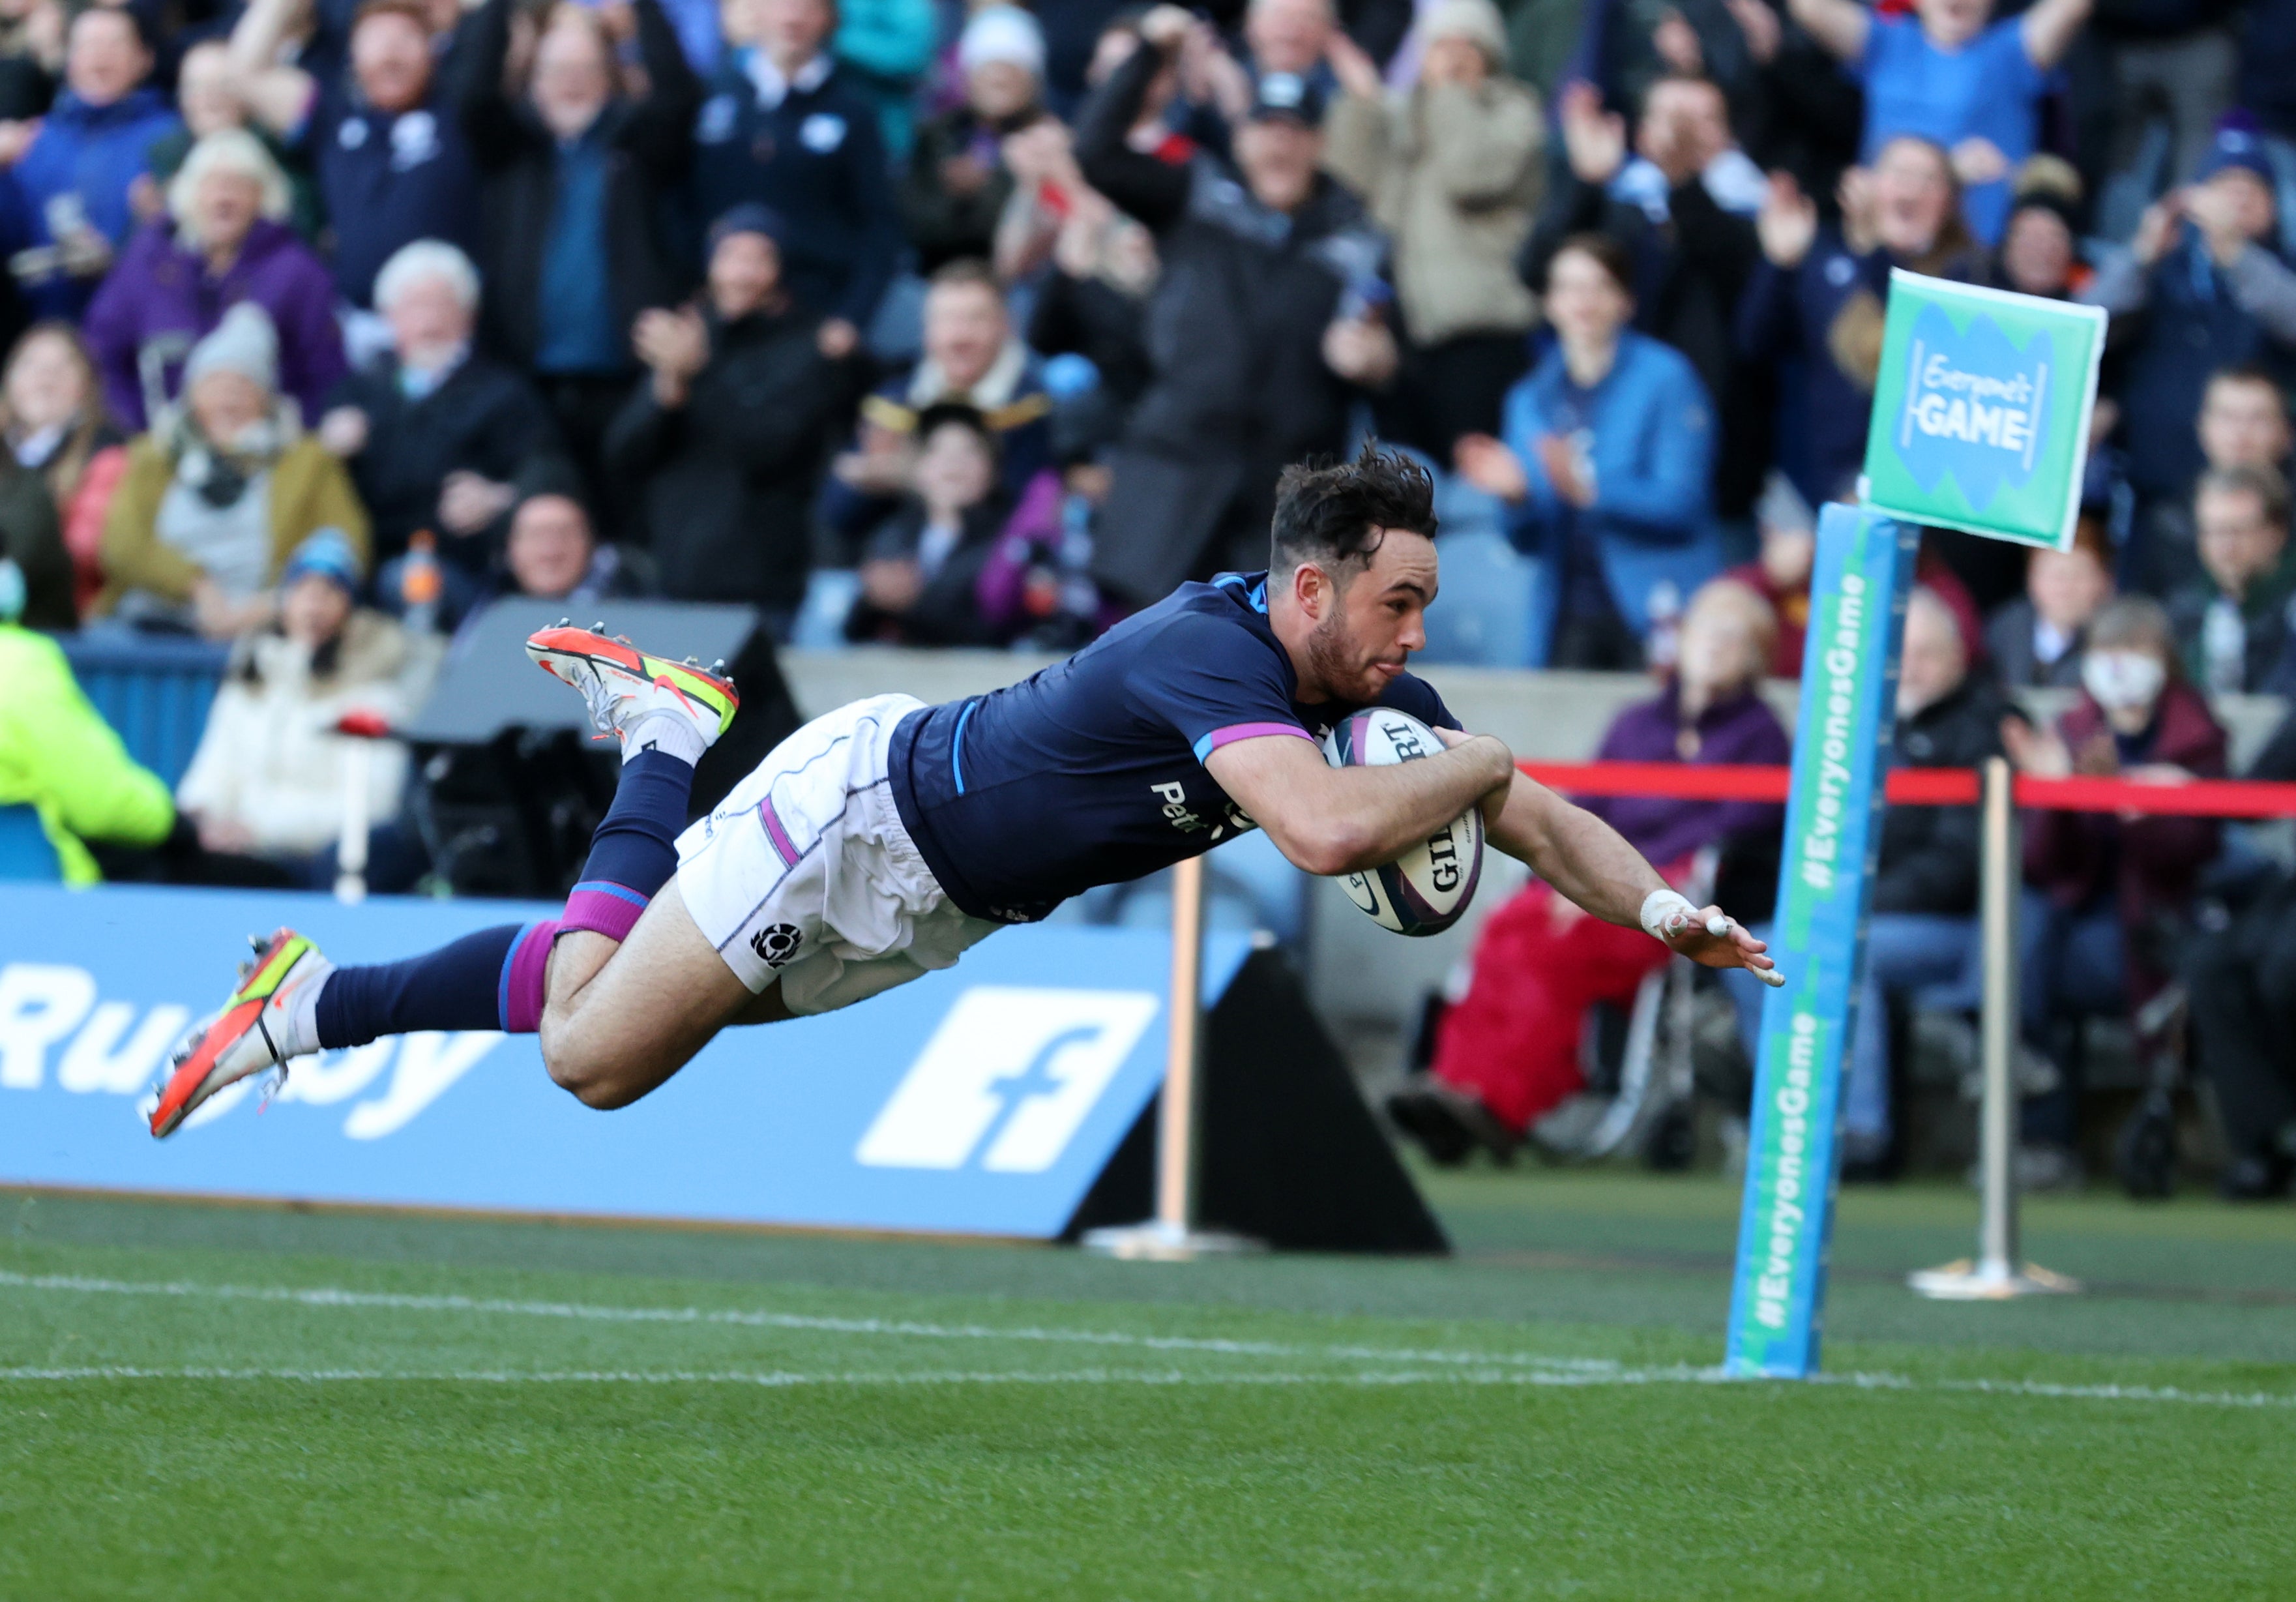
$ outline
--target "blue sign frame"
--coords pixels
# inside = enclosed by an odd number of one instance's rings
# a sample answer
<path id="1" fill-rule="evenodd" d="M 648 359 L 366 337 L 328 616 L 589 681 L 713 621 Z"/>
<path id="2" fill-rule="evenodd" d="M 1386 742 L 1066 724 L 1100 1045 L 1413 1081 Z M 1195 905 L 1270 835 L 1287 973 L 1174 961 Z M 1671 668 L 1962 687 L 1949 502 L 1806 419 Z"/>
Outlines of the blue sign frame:
<path id="1" fill-rule="evenodd" d="M 549 909 L 512 903 L 381 899 L 352 908 L 316 896 L 111 887 L 77 892 L 45 886 L 0 886 L 0 924 L 24 932 L 0 959 L 0 1184 L 421 1207 L 1054 1238 L 1161 1084 L 1170 942 L 1159 932 L 1051 924 L 1004 930 L 944 971 L 835 1015 L 726 1032 L 652 1096 L 611 1114 L 586 1109 L 547 1080 L 534 1038 L 485 1031 L 414 1035 L 302 1062 L 262 1115 L 252 1086 L 221 1096 L 168 1142 L 153 1142 L 135 1110 L 140 1092 L 185 1023 L 218 1005 L 247 934 L 291 924 L 340 962 L 390 960 Z M 1206 943 L 1207 1002 L 1223 993 L 1250 949 L 1247 936 L 1215 933 Z"/>

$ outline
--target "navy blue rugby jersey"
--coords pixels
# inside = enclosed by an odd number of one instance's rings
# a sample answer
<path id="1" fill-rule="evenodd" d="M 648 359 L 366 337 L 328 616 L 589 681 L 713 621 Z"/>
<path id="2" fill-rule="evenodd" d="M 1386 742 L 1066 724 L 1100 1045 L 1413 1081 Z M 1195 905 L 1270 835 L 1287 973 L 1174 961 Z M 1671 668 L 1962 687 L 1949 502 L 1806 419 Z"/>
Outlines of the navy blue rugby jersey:
<path id="1" fill-rule="evenodd" d="M 1296 672 L 1267 620 L 1264 572 L 1186 584 L 1064 661 L 1004 690 L 910 713 L 892 735 L 890 783 L 902 820 L 943 890 L 972 916 L 1014 924 L 1040 920 L 1062 900 L 1096 885 L 1138 879 L 1255 826 L 1204 768 L 1204 759 L 1225 743 L 1270 734 L 1317 739 L 1360 705 L 1298 702 Z M 1434 726 L 1460 727 L 1432 688 L 1406 672 L 1390 684 L 1380 701 Z"/>

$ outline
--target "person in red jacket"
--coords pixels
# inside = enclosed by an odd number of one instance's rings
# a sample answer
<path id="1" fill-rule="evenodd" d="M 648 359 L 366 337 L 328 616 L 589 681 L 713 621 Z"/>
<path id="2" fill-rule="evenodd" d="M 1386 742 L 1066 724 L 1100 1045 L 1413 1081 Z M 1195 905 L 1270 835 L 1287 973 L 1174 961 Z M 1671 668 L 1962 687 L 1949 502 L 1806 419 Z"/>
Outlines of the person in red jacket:
<path id="1" fill-rule="evenodd" d="M 2025 834 L 2026 898 L 2021 918 L 2021 998 L 2025 1034 L 2055 1063 L 2059 1083 L 2025 1108 L 2026 1183 L 2070 1182 L 2079 1174 L 2075 1146 L 2080 1076 L 2078 1029 L 2066 1027 L 2083 1015 L 2125 1013 L 2134 1020 L 2169 982 L 2169 943 L 2182 924 L 2199 873 L 2219 849 L 2219 825 L 2204 817 L 2046 810 L 2030 815 Z M 2013 719 L 2003 725 L 2004 741 L 2021 770 L 2041 776 L 2093 776 L 2163 785 L 2226 775 L 2226 735 L 2201 694 L 2182 674 L 2168 615 L 2151 597 L 2132 595 L 2112 603 L 2094 620 L 2082 661 L 2083 694 L 2050 731 L 2032 730 Z"/>
<path id="2" fill-rule="evenodd" d="M 1620 931 L 1590 917 L 1536 879 L 1492 914 L 1477 933 L 1468 990 L 1437 1023 L 1431 1064 L 1388 1097 L 1389 1115 L 1439 1164 L 1461 1163 L 1478 1148 L 1509 1156 L 1532 1123 L 1584 1086 L 1578 1047 L 1587 1014 L 1597 1002 L 1629 1006 L 1644 979 L 1670 960 L 1669 951 L 1636 931 Z M 1789 738 L 1759 692 L 1777 627 L 1767 602 L 1745 585 L 1726 579 L 1710 582 L 1694 596 L 1683 620 L 1677 670 L 1657 698 L 1621 711 L 1604 736 L 1598 760 L 1774 765 L 1788 760 Z M 1699 850 L 1778 829 L 1781 809 L 1769 803 L 1628 796 L 1587 801 L 1646 854 L 1670 884 L 1685 884 Z"/>

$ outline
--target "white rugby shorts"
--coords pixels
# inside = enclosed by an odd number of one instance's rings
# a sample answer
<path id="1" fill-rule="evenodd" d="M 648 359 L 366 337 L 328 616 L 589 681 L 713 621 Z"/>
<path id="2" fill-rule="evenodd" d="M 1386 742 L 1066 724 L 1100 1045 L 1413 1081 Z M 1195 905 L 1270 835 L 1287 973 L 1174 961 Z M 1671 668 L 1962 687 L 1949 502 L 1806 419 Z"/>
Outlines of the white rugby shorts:
<path id="1" fill-rule="evenodd" d="M 783 1001 L 794 1015 L 832 1012 L 955 963 L 965 949 L 1003 925 L 968 916 L 950 902 L 922 859 L 898 815 L 888 778 L 888 752 L 896 724 L 923 703 L 907 695 L 884 695 L 856 702 L 808 723 L 773 751 L 715 809 L 680 835 L 677 881 L 685 905 L 734 974 L 755 993 L 779 981 Z"/>

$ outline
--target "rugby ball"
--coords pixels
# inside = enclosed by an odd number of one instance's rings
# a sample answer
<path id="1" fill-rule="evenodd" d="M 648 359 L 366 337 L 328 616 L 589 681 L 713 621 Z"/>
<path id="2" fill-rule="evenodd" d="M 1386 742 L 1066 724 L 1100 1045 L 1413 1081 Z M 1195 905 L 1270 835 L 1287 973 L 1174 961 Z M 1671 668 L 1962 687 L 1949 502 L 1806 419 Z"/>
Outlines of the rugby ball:
<path id="1" fill-rule="evenodd" d="M 1340 881 L 1357 907 L 1384 928 L 1406 936 L 1432 936 L 1451 928 L 1467 909 L 1480 877 L 1483 847 L 1483 822 L 1480 809 L 1473 807 L 1389 865 L 1341 876 Z M 1432 730 L 1412 716 L 1393 709 L 1374 708 L 1351 715 L 1331 730 L 1321 743 L 1324 756 L 1332 767 L 1387 765 L 1435 755 L 1446 748 Z"/>

